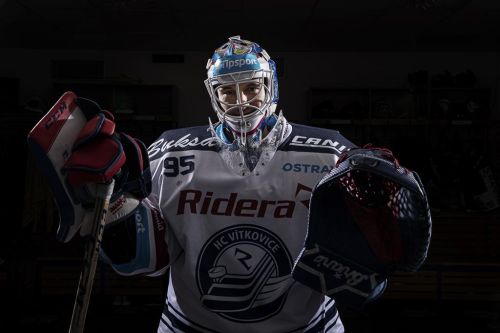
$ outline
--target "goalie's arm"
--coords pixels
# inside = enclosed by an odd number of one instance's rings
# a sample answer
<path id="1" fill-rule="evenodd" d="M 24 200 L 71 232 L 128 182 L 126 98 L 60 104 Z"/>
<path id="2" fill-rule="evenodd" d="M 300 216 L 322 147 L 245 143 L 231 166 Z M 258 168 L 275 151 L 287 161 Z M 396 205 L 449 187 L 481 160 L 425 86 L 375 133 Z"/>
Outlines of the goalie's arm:
<path id="1" fill-rule="evenodd" d="M 104 231 L 101 255 L 104 260 L 111 265 L 114 270 L 119 274 L 128 276 L 141 274 L 152 275 L 160 275 L 165 271 L 169 263 L 169 259 L 166 238 L 166 224 L 160 213 L 148 199 L 144 199 L 131 214 L 127 214 L 127 217 L 107 225 Z"/>

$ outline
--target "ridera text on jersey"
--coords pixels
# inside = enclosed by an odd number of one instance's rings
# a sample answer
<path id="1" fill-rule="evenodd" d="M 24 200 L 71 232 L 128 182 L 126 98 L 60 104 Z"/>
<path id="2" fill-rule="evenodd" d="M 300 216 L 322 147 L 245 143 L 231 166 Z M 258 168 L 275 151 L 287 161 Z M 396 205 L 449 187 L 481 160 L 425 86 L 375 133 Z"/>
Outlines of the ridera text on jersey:
<path id="1" fill-rule="evenodd" d="M 233 192 L 226 196 L 213 196 L 213 192 L 203 192 L 199 190 L 182 190 L 179 194 L 179 201 L 177 209 L 177 215 L 188 214 L 192 214 L 229 216 L 250 217 L 257 217 L 262 218 L 268 216 L 272 216 L 275 218 L 292 218 L 295 208 L 295 201 L 287 200 L 265 200 L 245 198 L 240 198 L 238 194 Z"/>

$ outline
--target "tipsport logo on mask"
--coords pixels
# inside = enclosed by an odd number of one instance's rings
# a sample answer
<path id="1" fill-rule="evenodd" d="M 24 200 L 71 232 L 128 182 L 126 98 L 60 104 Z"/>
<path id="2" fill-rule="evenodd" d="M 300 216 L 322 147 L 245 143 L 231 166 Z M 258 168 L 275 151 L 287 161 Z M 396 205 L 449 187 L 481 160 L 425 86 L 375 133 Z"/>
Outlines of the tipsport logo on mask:
<path id="1" fill-rule="evenodd" d="M 239 56 L 233 56 L 227 57 L 223 60 L 219 59 L 216 62 L 214 66 L 214 75 L 220 75 L 229 73 L 234 72 L 250 70 L 256 70 L 260 69 L 260 66 L 256 56 L 252 54 L 246 54 Z"/>

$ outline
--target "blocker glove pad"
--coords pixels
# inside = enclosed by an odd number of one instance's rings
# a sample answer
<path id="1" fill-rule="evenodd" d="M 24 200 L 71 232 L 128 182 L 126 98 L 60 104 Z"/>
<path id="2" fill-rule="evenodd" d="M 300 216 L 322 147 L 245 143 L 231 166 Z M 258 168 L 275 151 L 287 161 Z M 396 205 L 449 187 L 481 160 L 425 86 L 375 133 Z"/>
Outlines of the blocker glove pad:
<path id="1" fill-rule="evenodd" d="M 71 239 L 85 222 L 91 219 L 91 210 L 94 203 L 95 183 L 109 181 L 115 179 L 115 188 L 110 207 L 111 220 L 115 220 L 129 213 L 139 204 L 139 200 L 147 196 L 151 190 L 151 179 L 146 149 L 143 143 L 123 133 L 116 133 L 113 115 L 90 100 L 78 97 L 72 92 L 66 92 L 28 134 L 28 143 L 41 170 L 47 178 L 50 188 L 54 194 L 60 215 L 60 222 L 56 237 L 65 243 Z M 119 200 L 120 205 L 112 204 Z"/>
<path id="2" fill-rule="evenodd" d="M 99 106 L 90 100 L 79 98 L 75 101 L 82 110 L 92 111 L 93 116 L 88 121 L 81 130 L 76 140 L 73 145 L 71 154 L 64 164 L 62 171 L 67 174 L 67 180 L 74 189 L 90 183 L 105 182 L 110 181 L 115 174 L 117 174 L 126 161 L 126 157 L 122 146 L 118 138 L 114 135 L 115 125 L 113 116 L 109 112 L 101 111 Z"/>
<path id="3" fill-rule="evenodd" d="M 308 230 L 304 247 L 293 268 L 293 277 L 298 281 L 322 293 L 335 298 L 339 303 L 358 308 L 381 295 L 385 288 L 389 274 L 395 270 L 416 271 L 425 260 L 430 242 L 431 228 L 431 217 L 426 195 L 418 174 L 400 166 L 389 150 L 377 148 L 355 148 L 341 155 L 336 167 L 316 185 L 311 197 Z"/>

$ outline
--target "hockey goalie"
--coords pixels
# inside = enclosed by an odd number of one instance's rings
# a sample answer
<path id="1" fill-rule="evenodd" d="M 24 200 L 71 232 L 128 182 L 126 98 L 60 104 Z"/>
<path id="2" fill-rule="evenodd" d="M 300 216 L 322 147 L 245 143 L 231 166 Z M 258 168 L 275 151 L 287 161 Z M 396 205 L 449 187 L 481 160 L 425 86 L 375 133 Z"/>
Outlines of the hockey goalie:
<path id="1" fill-rule="evenodd" d="M 425 260 L 430 240 L 431 220 L 425 191 L 416 173 L 402 166 L 388 149 L 369 147 L 359 148 L 336 131 L 290 123 L 277 109 L 278 81 L 275 63 L 258 44 L 235 36 L 219 47 L 208 61 L 206 87 L 218 120 L 207 125 L 166 131 L 146 149 L 141 141 L 115 129 L 114 117 L 94 102 L 67 92 L 29 136 L 30 144 L 55 193 L 61 217 L 57 236 L 64 242 L 89 232 L 89 216 L 94 198 L 93 184 L 114 180 L 115 184 L 103 234 L 101 257 L 121 275 L 159 275 L 168 272 L 170 282 L 157 332 L 344 332 L 344 327 L 336 307 L 336 302 L 359 308 L 381 296 L 394 270 L 416 271 Z"/>

